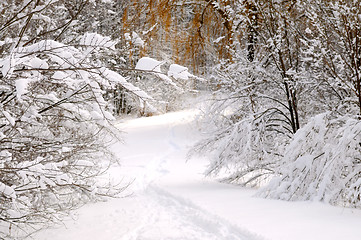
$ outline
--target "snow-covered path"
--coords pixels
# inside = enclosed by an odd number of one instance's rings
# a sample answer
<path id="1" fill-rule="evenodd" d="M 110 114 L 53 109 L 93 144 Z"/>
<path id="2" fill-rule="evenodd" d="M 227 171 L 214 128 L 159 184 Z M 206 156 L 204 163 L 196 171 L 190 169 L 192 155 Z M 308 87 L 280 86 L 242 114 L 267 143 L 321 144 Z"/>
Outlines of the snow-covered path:
<path id="1" fill-rule="evenodd" d="M 190 163 L 186 163 L 186 155 L 190 146 L 198 139 L 197 132 L 190 123 L 194 118 L 196 112 L 186 111 L 150 118 L 137 119 L 118 126 L 128 132 L 125 146 L 119 146 L 117 150 L 118 154 L 124 154 L 124 165 L 119 171 L 130 178 L 136 177 L 132 187 L 144 211 L 140 225 L 126 234 L 120 239 L 205 239 L 249 240 L 258 239 L 208 211 L 194 204 L 185 196 L 172 194 L 170 190 L 177 186 L 193 185 L 203 179 L 202 172 L 206 163 L 204 159 L 199 159 Z M 113 172 L 113 176 L 117 174 Z"/>
<path id="2" fill-rule="evenodd" d="M 225 240 L 259 240 L 263 239 L 278 240 L 337 240 L 341 239 L 354 240 L 361 239 L 361 211 L 332 207 L 318 203 L 293 203 L 253 198 L 255 191 L 218 183 L 210 180 L 204 179 L 202 173 L 207 163 L 206 159 L 198 158 L 186 162 L 186 155 L 189 148 L 199 137 L 194 125 L 190 124 L 196 114 L 192 110 L 153 117 L 131 120 L 117 125 L 128 134 L 124 136 L 125 144 L 116 144 L 112 150 L 121 158 L 122 166 L 110 168 L 109 177 L 125 181 L 134 181 L 124 194 L 132 194 L 127 197 L 94 204 L 89 204 L 78 210 L 73 219 L 67 221 L 63 227 L 39 232 L 32 239 L 46 240 L 137 240 L 184 239 L 210 240 L 214 239 Z"/>

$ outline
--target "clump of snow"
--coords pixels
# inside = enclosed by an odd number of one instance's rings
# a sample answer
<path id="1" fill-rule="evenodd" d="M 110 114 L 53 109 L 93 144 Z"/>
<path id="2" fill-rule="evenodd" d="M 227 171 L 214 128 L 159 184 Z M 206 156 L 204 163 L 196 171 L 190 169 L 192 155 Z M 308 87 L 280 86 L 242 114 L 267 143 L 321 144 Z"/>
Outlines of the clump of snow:
<path id="1" fill-rule="evenodd" d="M 9 198 L 16 198 L 15 190 L 12 187 L 8 186 L 5 184 L 1 182 L 0 183 L 0 193 L 4 195 Z"/>
<path id="2" fill-rule="evenodd" d="M 27 91 L 28 85 L 30 81 L 29 79 L 17 79 L 16 81 L 15 79 L 16 95 L 18 100 L 21 100 L 21 96 L 26 93 L 29 91 Z"/>
<path id="3" fill-rule="evenodd" d="M 8 121 L 12 126 L 15 126 L 15 122 L 16 122 L 14 118 L 12 117 L 10 113 L 6 111 L 2 111 L 3 114 Z"/>
<path id="4" fill-rule="evenodd" d="M 134 46 L 139 47 L 144 47 L 144 43 L 145 43 L 136 32 L 133 31 L 132 34 L 129 33 L 125 33 L 124 36 L 126 40 L 131 42 Z"/>
<path id="5" fill-rule="evenodd" d="M 149 57 L 142 57 L 137 63 L 135 69 L 148 71 L 161 72 L 161 65 L 165 64 L 163 63 L 165 62 L 161 62 Z"/>
<path id="6" fill-rule="evenodd" d="M 52 78 L 56 80 L 65 80 L 63 79 L 68 78 L 66 77 L 69 75 L 64 72 L 60 71 L 56 71 L 53 75 Z"/>
<path id="7" fill-rule="evenodd" d="M 188 80 L 190 76 L 191 78 L 193 75 L 188 72 L 188 68 L 177 64 L 171 64 L 169 68 L 168 75 L 168 76 L 173 77 L 177 79 Z"/>
<path id="8" fill-rule="evenodd" d="M 46 61 L 36 57 L 35 57 L 30 60 L 30 64 L 33 68 L 48 69 L 49 67 L 48 63 Z"/>
<path id="9" fill-rule="evenodd" d="M 140 47 L 144 47 L 144 42 L 139 36 L 137 33 L 133 31 L 132 33 L 133 43 L 134 45 Z"/>
<path id="10" fill-rule="evenodd" d="M 7 76 L 12 74 L 13 70 L 14 63 L 15 65 L 14 58 L 11 56 L 8 57 L 1 60 L 0 61 L 0 66 L 2 66 L 1 71 L 3 76 Z"/>

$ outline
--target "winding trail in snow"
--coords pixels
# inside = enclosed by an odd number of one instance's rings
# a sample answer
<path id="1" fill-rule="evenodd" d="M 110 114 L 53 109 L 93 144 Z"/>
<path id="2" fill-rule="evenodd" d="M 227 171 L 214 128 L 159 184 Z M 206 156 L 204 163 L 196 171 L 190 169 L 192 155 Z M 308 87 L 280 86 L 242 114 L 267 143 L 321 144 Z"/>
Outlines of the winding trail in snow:
<path id="1" fill-rule="evenodd" d="M 182 112 L 169 114 L 165 120 L 163 116 L 158 118 L 134 120 L 123 126 L 129 134 L 127 140 L 129 144 L 126 151 L 130 151 L 126 156 L 131 156 L 135 151 L 132 147 L 142 149 L 142 154 L 147 153 L 140 158 L 132 158 L 136 161 L 140 161 L 135 165 L 141 168 L 135 181 L 135 186 L 138 186 L 138 193 L 141 200 L 141 205 L 146 209 L 141 224 L 136 228 L 131 230 L 120 239 L 129 240 L 159 240 L 163 239 L 216 240 L 254 240 L 257 238 L 247 232 L 242 230 L 217 216 L 198 206 L 186 198 L 172 194 L 169 187 L 163 183 L 177 183 L 177 186 L 184 184 L 191 184 L 201 177 L 204 162 L 189 166 L 186 163 L 186 155 L 189 148 L 197 139 L 196 129 L 192 129 L 189 123 L 194 117 L 195 112 Z M 151 161 L 144 161 L 146 159 Z"/>

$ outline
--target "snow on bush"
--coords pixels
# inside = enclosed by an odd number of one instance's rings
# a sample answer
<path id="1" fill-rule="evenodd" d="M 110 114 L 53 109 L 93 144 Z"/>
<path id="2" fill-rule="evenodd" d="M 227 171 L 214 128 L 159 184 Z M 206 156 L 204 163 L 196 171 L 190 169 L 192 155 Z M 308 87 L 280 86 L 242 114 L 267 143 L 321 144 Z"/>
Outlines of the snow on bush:
<path id="1" fill-rule="evenodd" d="M 125 33 L 124 35 L 126 40 L 130 41 L 134 46 L 139 47 L 144 47 L 144 42 L 137 33 L 133 31 L 132 34 L 128 33 Z"/>
<path id="2" fill-rule="evenodd" d="M 171 64 L 169 68 L 168 75 L 168 76 L 173 77 L 176 79 L 188 80 L 190 76 L 191 78 L 193 75 L 188 72 L 188 68 L 177 64 Z"/>
<path id="3" fill-rule="evenodd" d="M 288 142 L 292 133 L 292 128 L 287 113 L 288 109 L 282 102 L 282 93 L 274 81 L 269 81 L 273 76 L 264 74 L 259 63 L 250 64 L 247 59 L 240 58 L 237 64 L 221 65 L 214 69 L 213 90 L 212 99 L 209 100 L 210 106 L 205 109 L 202 118 L 202 128 L 209 136 L 196 145 L 192 152 L 205 154 L 209 155 L 210 164 L 206 173 L 211 176 L 219 178 L 223 181 L 238 184 L 257 186 L 270 177 L 278 166 L 284 147 Z"/>
<path id="4" fill-rule="evenodd" d="M 277 172 L 277 176 L 264 188 L 259 193 L 260 196 L 285 200 L 312 200 L 323 201 L 331 204 L 355 207 L 361 207 L 361 121 L 350 116 L 336 116 L 330 112 L 314 116 L 307 125 L 297 131 L 286 150 L 283 158 L 283 162 Z"/>
<path id="5" fill-rule="evenodd" d="M 286 134 L 277 131 L 274 125 L 274 119 L 280 118 L 277 113 L 270 111 L 260 115 L 240 116 L 239 112 L 235 111 L 233 103 L 228 103 L 222 102 L 223 107 L 219 105 L 221 103 L 216 104 L 218 110 L 222 108 L 222 113 L 216 113 L 216 115 L 222 115 L 224 123 L 220 124 L 217 118 L 213 117 L 217 124 L 215 133 L 211 133 L 209 137 L 202 140 L 192 149 L 191 154 L 205 154 L 210 158 L 210 163 L 206 171 L 206 175 L 219 178 L 224 182 L 240 184 L 244 185 L 257 186 L 274 173 L 274 170 L 279 162 L 280 158 L 280 154 L 288 138 Z M 237 105 L 242 102 L 238 98 Z M 205 119 L 209 121 L 210 118 L 206 116 Z"/>
<path id="6" fill-rule="evenodd" d="M 23 234 L 18 230 L 31 225 L 35 229 L 59 220 L 66 213 L 87 201 L 100 199 L 106 196 L 115 196 L 121 189 L 114 187 L 97 184 L 96 177 L 102 174 L 113 161 L 107 147 L 115 138 L 118 132 L 109 122 L 114 119 L 103 96 L 106 89 L 112 89 L 120 85 L 139 98 L 152 99 L 146 93 L 129 83 L 121 75 L 104 67 L 100 67 L 90 57 L 93 52 L 99 49 L 113 47 L 108 38 L 103 38 L 99 35 L 87 33 L 71 46 L 54 40 L 42 40 L 26 46 L 13 48 L 0 58 L 0 69 L 3 75 L 0 80 L 0 218 L 2 222 L 0 232 L 0 239 Z M 31 230 L 27 228 L 24 234 Z"/>
<path id="7" fill-rule="evenodd" d="M 135 69 L 143 70 L 148 71 L 161 72 L 161 65 L 165 64 L 164 63 L 149 57 L 142 57 L 137 63 Z"/>

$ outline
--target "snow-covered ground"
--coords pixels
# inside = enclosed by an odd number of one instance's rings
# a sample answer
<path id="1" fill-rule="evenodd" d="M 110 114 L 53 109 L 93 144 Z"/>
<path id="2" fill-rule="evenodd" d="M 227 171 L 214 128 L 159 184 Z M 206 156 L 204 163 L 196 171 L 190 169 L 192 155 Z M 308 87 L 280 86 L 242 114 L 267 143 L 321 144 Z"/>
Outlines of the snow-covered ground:
<path id="1" fill-rule="evenodd" d="M 253 197 L 255 190 L 242 188 L 236 186 L 221 184 L 203 177 L 202 173 L 207 163 L 205 158 L 194 158 L 187 161 L 186 156 L 189 147 L 201 137 L 192 121 L 196 115 L 196 111 L 184 111 L 154 117 L 131 120 L 118 124 L 119 128 L 127 132 L 124 136 L 125 144 L 116 144 L 113 149 L 121 159 L 121 167 L 114 167 L 109 170 L 109 177 L 127 182 L 134 181 L 124 193 L 127 197 L 87 205 L 80 209 L 60 228 L 44 230 L 32 236 L 32 239 L 45 240 L 151 240 L 169 239 L 226 240 L 338 240 L 361 240 L 361 210 L 334 207 L 314 202 L 287 202 L 263 199 Z"/>

